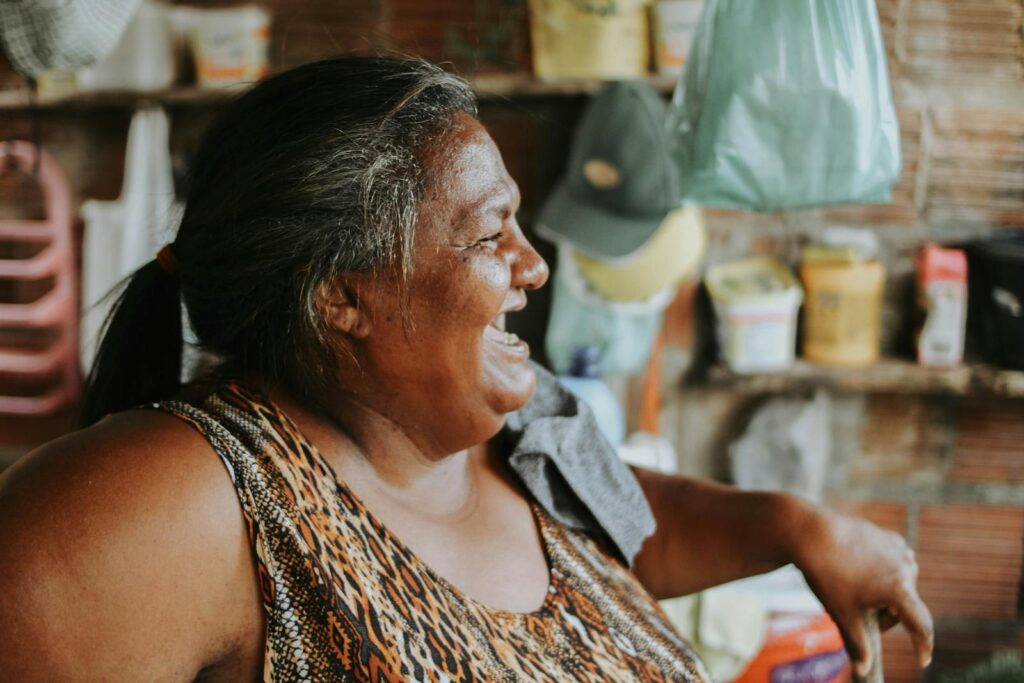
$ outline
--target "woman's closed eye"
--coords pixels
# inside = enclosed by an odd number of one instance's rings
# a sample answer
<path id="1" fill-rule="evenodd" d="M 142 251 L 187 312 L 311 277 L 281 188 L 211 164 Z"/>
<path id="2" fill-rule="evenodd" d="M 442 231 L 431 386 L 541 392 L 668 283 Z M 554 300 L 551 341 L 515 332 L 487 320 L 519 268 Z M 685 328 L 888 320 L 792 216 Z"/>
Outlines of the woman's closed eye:
<path id="1" fill-rule="evenodd" d="M 504 234 L 504 231 L 499 231 L 479 239 L 473 246 L 486 246 L 490 247 L 496 245 L 500 241 Z"/>

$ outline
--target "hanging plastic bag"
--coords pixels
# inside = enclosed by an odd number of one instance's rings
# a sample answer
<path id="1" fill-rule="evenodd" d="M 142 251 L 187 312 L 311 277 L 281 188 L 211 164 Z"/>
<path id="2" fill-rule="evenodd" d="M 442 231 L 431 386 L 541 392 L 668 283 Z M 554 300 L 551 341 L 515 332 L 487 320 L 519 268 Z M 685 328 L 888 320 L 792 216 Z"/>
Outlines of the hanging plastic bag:
<path id="1" fill-rule="evenodd" d="M 169 121 L 162 107 L 139 110 L 134 115 L 129 129 L 122 191 L 119 199 L 111 202 L 90 200 L 83 204 L 81 211 L 85 224 L 83 240 L 82 293 L 83 311 L 80 332 L 80 349 L 83 371 L 88 372 L 97 351 L 99 331 L 116 298 L 106 296 L 117 283 L 153 258 L 156 252 L 173 233 L 180 207 L 176 206 L 169 143 Z"/>
<path id="2" fill-rule="evenodd" d="M 675 94 L 667 123 L 672 152 L 681 172 L 685 197 L 699 204 L 744 210 L 769 211 L 843 203 L 881 203 L 889 200 L 891 188 L 900 173 L 899 129 L 891 97 L 884 47 L 874 0 L 834 2 L 811 0 L 708 0 L 692 47 L 683 79 Z"/>
<path id="3" fill-rule="evenodd" d="M 660 328 L 663 312 L 674 296 L 675 290 L 670 287 L 644 300 L 624 302 L 615 302 L 605 299 L 591 289 L 578 269 L 571 247 L 564 245 L 559 248 L 558 266 L 554 277 L 552 303 L 548 327 L 545 338 L 545 347 L 553 368 L 560 374 L 568 371 L 573 352 L 581 346 L 596 346 L 599 351 L 598 365 L 602 376 L 636 373 L 643 369 L 651 352 L 655 336 Z"/>
<path id="4" fill-rule="evenodd" d="M 812 399 L 773 397 L 756 410 L 744 434 L 728 447 L 733 481 L 741 489 L 769 491 L 785 491 L 813 501 L 822 501 L 831 448 L 830 424 L 831 406 L 829 395 L 820 389 Z"/>

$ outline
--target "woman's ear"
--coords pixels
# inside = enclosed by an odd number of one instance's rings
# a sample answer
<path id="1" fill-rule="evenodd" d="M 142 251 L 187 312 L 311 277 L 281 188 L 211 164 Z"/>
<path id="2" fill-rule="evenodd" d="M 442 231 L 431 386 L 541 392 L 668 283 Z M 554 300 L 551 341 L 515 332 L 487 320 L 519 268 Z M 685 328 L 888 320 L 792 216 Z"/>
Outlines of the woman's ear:
<path id="1" fill-rule="evenodd" d="M 319 294 L 319 307 L 328 327 L 352 338 L 361 339 L 368 337 L 371 330 L 370 318 L 367 312 L 361 305 L 357 283 L 343 276 L 339 276 L 321 286 Z"/>

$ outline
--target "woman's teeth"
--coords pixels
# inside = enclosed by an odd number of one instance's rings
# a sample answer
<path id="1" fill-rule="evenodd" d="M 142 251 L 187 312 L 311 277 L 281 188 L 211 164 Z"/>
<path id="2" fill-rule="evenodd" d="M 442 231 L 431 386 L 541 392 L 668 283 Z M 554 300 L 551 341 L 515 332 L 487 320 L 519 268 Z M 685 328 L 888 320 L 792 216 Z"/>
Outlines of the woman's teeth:
<path id="1" fill-rule="evenodd" d="M 492 324 L 485 329 L 485 335 L 490 339 L 500 343 L 512 346 L 520 343 L 520 338 L 514 333 L 503 330 L 499 328 L 496 325 Z"/>

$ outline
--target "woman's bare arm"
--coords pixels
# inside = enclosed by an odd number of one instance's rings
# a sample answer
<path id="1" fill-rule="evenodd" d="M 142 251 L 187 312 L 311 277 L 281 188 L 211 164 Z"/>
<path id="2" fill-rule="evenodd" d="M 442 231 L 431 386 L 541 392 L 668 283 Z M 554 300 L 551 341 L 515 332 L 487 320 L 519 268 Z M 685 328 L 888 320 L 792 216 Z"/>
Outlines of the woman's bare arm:
<path id="1" fill-rule="evenodd" d="M 788 537 L 793 526 L 801 523 L 792 507 L 773 494 L 746 492 L 710 481 L 661 474 L 641 468 L 633 468 L 657 520 L 657 531 L 645 543 L 635 562 L 635 572 L 649 590 L 660 599 L 685 595 L 737 579 L 773 570 L 788 562 Z"/>
<path id="2" fill-rule="evenodd" d="M 163 413 L 134 411 L 109 417 L 89 429 L 69 435 L 39 449 L 0 476 L 0 618 L 0 671 L 16 681 L 135 680 L 171 681 L 195 679 L 199 672 L 226 659 L 262 631 L 260 606 L 247 539 L 230 479 L 206 442 L 190 427 Z"/>
<path id="3" fill-rule="evenodd" d="M 916 590 L 917 564 L 901 536 L 880 529 L 863 520 L 839 514 L 784 494 L 742 491 L 726 485 L 633 468 L 656 517 L 658 529 L 645 543 L 634 565 L 637 576 L 656 597 L 665 598 L 692 593 L 708 587 L 771 570 L 791 562 L 798 566 L 837 624 L 859 670 L 866 670 L 871 661 L 862 614 L 869 609 L 882 610 L 884 626 L 901 620 L 911 634 L 922 666 L 930 661 L 933 642 L 932 618 Z"/>

